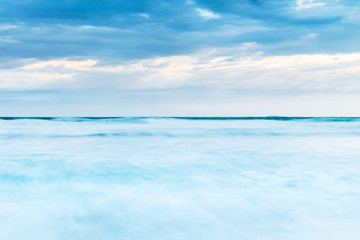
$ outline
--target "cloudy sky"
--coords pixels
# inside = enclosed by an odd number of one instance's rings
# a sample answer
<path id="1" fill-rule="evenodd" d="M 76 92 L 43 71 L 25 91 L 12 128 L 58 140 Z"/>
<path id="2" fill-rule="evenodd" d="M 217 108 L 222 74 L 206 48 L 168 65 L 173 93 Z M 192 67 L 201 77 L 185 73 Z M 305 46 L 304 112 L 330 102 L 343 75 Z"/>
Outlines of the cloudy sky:
<path id="1" fill-rule="evenodd" d="M 0 116 L 260 116 L 277 115 L 300 116 L 359 116 L 360 86 L 360 1 L 355 0 L 147 0 L 61 0 L 0 0 Z"/>

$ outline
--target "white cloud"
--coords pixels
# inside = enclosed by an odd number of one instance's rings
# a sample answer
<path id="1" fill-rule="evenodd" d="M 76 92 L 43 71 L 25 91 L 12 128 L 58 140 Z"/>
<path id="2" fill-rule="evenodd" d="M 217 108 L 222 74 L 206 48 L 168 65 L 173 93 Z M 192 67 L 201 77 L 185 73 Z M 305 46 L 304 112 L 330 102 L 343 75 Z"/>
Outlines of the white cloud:
<path id="1" fill-rule="evenodd" d="M 138 15 L 144 18 L 149 19 L 150 18 L 149 14 L 145 13 L 142 13 L 138 14 Z"/>
<path id="2" fill-rule="evenodd" d="M 44 61 L 29 60 L 33 62 L 17 68 L 7 69 L 0 69 L 0 89 L 24 90 L 31 89 L 56 88 L 70 82 L 76 81 L 76 74 L 79 74 L 79 71 L 90 71 L 92 66 L 96 65 L 97 60 L 72 61 L 65 59 L 60 59 L 56 60 Z"/>
<path id="3" fill-rule="evenodd" d="M 326 4 L 323 2 L 316 2 L 316 0 L 297 0 L 296 3 L 297 4 L 296 8 L 299 9 L 307 9 L 317 7 L 323 6 Z"/>
<path id="4" fill-rule="evenodd" d="M 62 27 L 66 29 L 78 31 L 91 32 L 95 32 L 93 31 L 100 32 L 115 32 L 120 31 L 117 28 L 101 26 L 86 25 L 82 25 L 73 27 L 74 26 L 68 27 L 70 26 L 63 25 Z"/>
<path id="5" fill-rule="evenodd" d="M 199 15 L 200 16 L 207 20 L 214 19 L 219 19 L 220 17 L 220 15 L 205 9 L 197 8 L 196 9 L 196 10 Z"/>
<path id="6" fill-rule="evenodd" d="M 90 60 L 74 61 L 73 61 L 65 59 L 58 59 L 60 60 L 40 61 L 35 63 L 29 64 L 21 68 L 28 70 L 35 69 L 41 69 L 45 68 L 50 67 L 54 68 L 59 67 L 70 69 L 79 70 L 91 70 L 90 66 L 91 67 L 97 64 L 98 61 L 89 59 Z"/>
<path id="7" fill-rule="evenodd" d="M 9 24 L 0 24 L 0 31 L 3 31 L 17 28 L 19 27 L 17 25 Z"/>
<path id="8" fill-rule="evenodd" d="M 25 89 L 58 87 L 75 88 L 105 88 L 113 90 L 118 89 L 165 89 L 181 87 L 206 88 L 269 90 L 280 89 L 284 90 L 289 89 L 300 91 L 343 92 L 360 91 L 360 83 L 358 79 L 360 72 L 360 53 L 336 54 L 303 54 L 284 56 L 265 56 L 260 52 L 256 52 L 256 43 L 247 43 L 235 48 L 214 48 L 204 49 L 192 55 L 186 55 L 152 58 L 127 63 L 120 65 L 99 65 L 97 60 L 85 60 L 79 61 L 63 59 L 47 61 L 34 61 L 18 68 L 0 70 L 0 89 Z"/>
<path id="9" fill-rule="evenodd" d="M 240 35 L 251 32 L 261 32 L 274 30 L 272 28 L 254 24 L 248 25 L 241 25 L 243 26 L 235 25 L 224 25 L 220 27 L 215 31 L 208 34 L 210 35 L 212 34 L 216 36 L 233 36 Z"/>

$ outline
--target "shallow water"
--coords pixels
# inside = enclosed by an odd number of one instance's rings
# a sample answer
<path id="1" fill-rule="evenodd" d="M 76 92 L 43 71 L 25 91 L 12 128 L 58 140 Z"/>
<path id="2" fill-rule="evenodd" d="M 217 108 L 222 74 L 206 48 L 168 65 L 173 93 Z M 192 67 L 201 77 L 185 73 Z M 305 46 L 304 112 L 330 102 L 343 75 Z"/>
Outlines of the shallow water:
<path id="1" fill-rule="evenodd" d="M 271 117 L 267 118 L 0 118 L 0 239 L 52 240 L 81 239 L 205 239 L 280 240 L 358 239 L 360 232 L 360 118 L 291 118 Z"/>

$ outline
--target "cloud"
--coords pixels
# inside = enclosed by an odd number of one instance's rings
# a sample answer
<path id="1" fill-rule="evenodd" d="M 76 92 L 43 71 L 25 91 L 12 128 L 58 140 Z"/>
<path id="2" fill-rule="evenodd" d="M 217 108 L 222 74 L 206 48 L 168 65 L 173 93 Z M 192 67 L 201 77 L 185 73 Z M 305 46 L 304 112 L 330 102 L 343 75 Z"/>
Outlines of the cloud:
<path id="1" fill-rule="evenodd" d="M 0 89 L 11 90 L 23 90 L 42 89 L 57 88 L 76 80 L 75 77 L 78 71 L 90 70 L 97 62 L 96 60 L 73 61 L 64 59 L 45 61 L 39 61 L 32 59 L 28 60 L 22 60 L 17 64 L 12 62 L 9 66 L 15 65 L 16 67 L 6 68 L 6 64 L 0 71 Z M 22 67 L 21 65 L 25 63 Z"/>
<path id="2" fill-rule="evenodd" d="M 62 59 L 63 60 L 58 60 L 42 61 L 26 65 L 21 69 L 30 70 L 39 69 L 43 69 L 48 67 L 55 68 L 59 67 L 68 69 L 81 70 L 90 70 L 92 66 L 97 65 L 95 64 L 99 61 L 88 59 L 90 60 L 77 61 L 73 61 Z"/>
<path id="3" fill-rule="evenodd" d="M 84 60 L 80 61 L 64 59 L 45 61 L 35 61 L 10 70 L 4 69 L 0 71 L 0 85 L 2 89 L 47 89 L 54 87 L 68 89 L 100 89 L 124 90 L 169 89 L 187 87 L 202 89 L 207 88 L 269 90 L 295 90 L 299 92 L 360 92 L 360 86 L 358 79 L 360 72 L 360 53 L 338 54 L 304 54 L 267 56 L 257 51 L 257 45 L 253 43 L 240 45 L 236 48 L 206 48 L 190 55 L 178 55 L 166 57 L 159 57 L 127 62 L 119 65 L 104 64 L 95 60 Z"/>
<path id="4" fill-rule="evenodd" d="M 150 18 L 149 14 L 143 13 L 139 13 L 138 15 L 147 19 L 149 19 Z"/>
<path id="5" fill-rule="evenodd" d="M 198 11 L 199 16 L 200 16 L 207 20 L 214 19 L 219 19 L 220 17 L 221 16 L 205 9 L 197 8 L 196 9 L 197 13 Z"/>
<path id="6" fill-rule="evenodd" d="M 356 42 L 359 36 L 357 25 L 359 21 L 357 14 L 359 7 L 356 3 L 333 1 L 327 1 L 325 5 L 305 10 L 310 6 L 318 6 L 320 2 L 310 1 L 279 1 L 272 0 L 266 1 L 212 1 L 201 0 L 197 1 L 120 1 L 116 2 L 108 0 L 97 1 L 93 0 L 84 3 L 77 1 L 67 1 L 23 0 L 15 1 L 5 0 L 0 3 L 3 17 L 0 21 L 0 43 L 1 59 L 16 58 L 35 58 L 44 60 L 64 58 L 78 58 L 105 59 L 109 61 L 125 60 L 188 54 L 193 53 L 204 47 L 215 47 L 234 46 L 247 42 L 260 42 L 270 55 L 288 52 L 286 54 L 327 52 L 358 51 Z M 295 46 L 289 44 L 300 37 L 312 33 L 317 34 L 322 42 L 299 41 Z M 299 11 L 295 6 L 301 6 L 304 11 Z M 220 34 L 223 29 L 230 34 Z M 199 15 L 204 21 L 199 22 Z"/>
<path id="7" fill-rule="evenodd" d="M 9 24 L 0 24 L 0 31 L 10 30 L 11 29 L 15 29 L 19 27 L 17 25 Z"/>
<path id="8" fill-rule="evenodd" d="M 295 8 L 300 9 L 307 9 L 317 7 L 323 6 L 326 4 L 323 2 L 317 2 L 314 0 L 297 0 L 296 3 L 297 3 L 297 7 Z"/>

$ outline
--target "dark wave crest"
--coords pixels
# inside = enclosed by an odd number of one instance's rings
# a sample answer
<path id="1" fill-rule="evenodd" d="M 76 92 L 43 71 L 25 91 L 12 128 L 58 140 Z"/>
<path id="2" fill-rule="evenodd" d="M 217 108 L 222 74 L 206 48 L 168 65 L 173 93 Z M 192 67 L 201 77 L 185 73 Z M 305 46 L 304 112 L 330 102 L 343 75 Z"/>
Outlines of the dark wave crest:
<path id="1" fill-rule="evenodd" d="M 0 117 L 0 120 L 38 120 L 53 121 L 76 122 L 101 121 L 110 121 L 133 122 L 137 122 L 148 119 L 174 119 L 194 121 L 231 121 L 238 120 L 236 121 L 247 120 L 257 120 L 280 121 L 300 121 L 323 122 L 355 122 L 360 121 L 360 117 L 297 117 L 275 116 L 258 117 L 254 117 L 248 116 L 250 117 Z"/>

